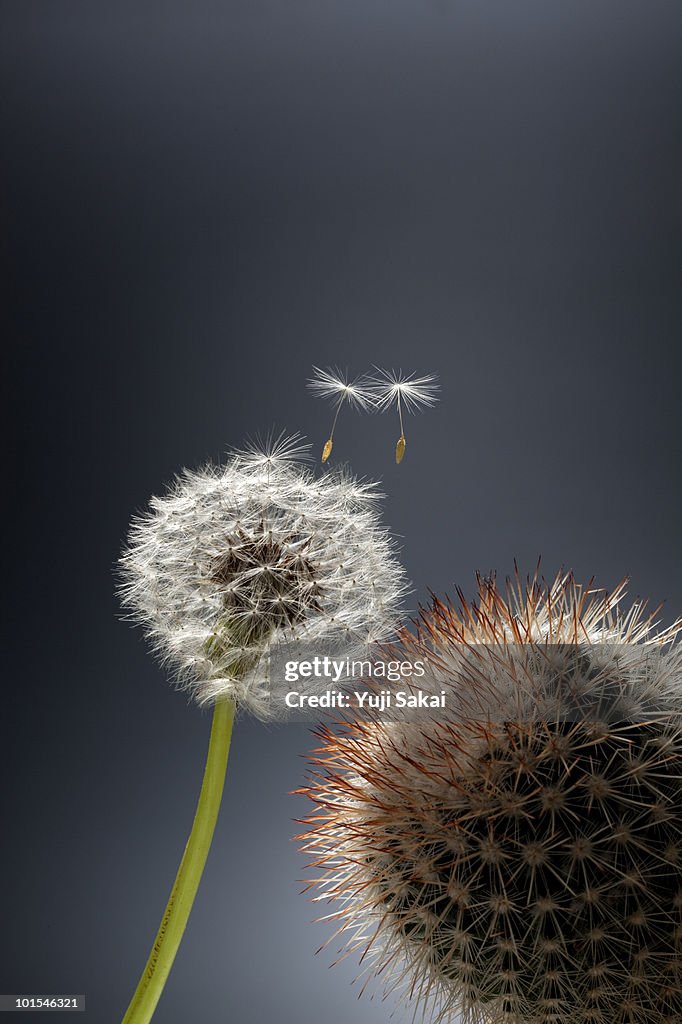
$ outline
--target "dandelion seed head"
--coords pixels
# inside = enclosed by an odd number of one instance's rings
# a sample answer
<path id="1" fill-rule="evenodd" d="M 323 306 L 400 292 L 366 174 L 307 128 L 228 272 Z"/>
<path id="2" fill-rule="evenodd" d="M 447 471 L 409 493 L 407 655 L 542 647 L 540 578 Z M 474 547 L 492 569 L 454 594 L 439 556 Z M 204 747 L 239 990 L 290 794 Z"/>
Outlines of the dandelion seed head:
<path id="1" fill-rule="evenodd" d="M 494 578 L 480 579 L 477 600 L 435 601 L 391 650 L 403 659 L 425 661 L 420 688 L 447 691 L 447 711 L 439 718 L 394 722 L 356 721 L 341 729 L 322 728 L 306 794 L 316 805 L 303 846 L 314 860 L 316 900 L 333 902 L 346 951 L 359 954 L 365 973 L 414 1003 L 415 1014 L 436 1022 L 460 1018 L 468 1024 L 662 1024 L 682 1020 L 682 732 L 682 657 L 674 639 L 679 623 L 662 632 L 641 602 L 623 612 L 624 582 L 609 593 L 578 585 L 569 573 L 547 583 L 536 578 L 499 588 Z"/>
<path id="2" fill-rule="evenodd" d="M 278 713 L 277 698 L 285 687 L 283 661 L 309 653 L 364 657 L 373 643 L 385 641 L 394 631 L 406 582 L 393 539 L 381 524 L 376 485 L 356 479 L 345 469 L 318 477 L 299 461 L 306 451 L 299 436 L 280 436 L 263 445 L 252 444 L 231 454 L 224 465 L 182 471 L 163 495 L 151 498 L 148 511 L 133 521 L 126 548 L 120 560 L 120 596 L 130 618 L 141 624 L 158 655 L 174 672 L 178 681 L 203 705 L 227 696 L 263 719 Z"/>

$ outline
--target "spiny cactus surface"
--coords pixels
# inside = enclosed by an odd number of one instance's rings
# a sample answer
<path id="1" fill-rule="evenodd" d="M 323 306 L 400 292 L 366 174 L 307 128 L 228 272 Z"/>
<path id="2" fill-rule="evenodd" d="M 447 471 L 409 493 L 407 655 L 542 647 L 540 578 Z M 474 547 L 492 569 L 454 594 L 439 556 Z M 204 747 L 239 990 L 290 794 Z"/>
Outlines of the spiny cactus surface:
<path id="1" fill-rule="evenodd" d="M 545 589 L 532 582 L 523 596 L 502 598 L 494 583 L 481 581 L 481 603 L 459 609 L 438 603 L 424 615 L 417 635 L 403 637 L 403 649 L 427 659 L 434 688 L 451 685 L 450 711 L 441 721 L 357 722 L 343 731 L 326 729 L 307 792 L 317 805 L 305 846 L 315 857 L 317 897 L 341 902 L 332 908 L 348 947 L 361 953 L 367 969 L 412 1000 L 427 1019 L 497 1024 L 679 1024 L 682 1019 L 682 726 L 680 657 L 664 645 L 671 633 L 650 637 L 652 623 L 638 610 L 623 617 L 615 613 L 615 596 L 588 599 L 568 577 Z"/>

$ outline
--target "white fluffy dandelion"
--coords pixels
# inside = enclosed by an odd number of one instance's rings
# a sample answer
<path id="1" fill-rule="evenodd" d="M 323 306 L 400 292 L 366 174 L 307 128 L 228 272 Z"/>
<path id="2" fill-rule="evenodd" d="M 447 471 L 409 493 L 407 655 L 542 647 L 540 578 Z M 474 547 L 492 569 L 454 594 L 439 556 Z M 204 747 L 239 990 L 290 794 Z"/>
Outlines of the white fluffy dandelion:
<path id="1" fill-rule="evenodd" d="M 149 511 L 134 521 L 122 561 L 122 597 L 133 618 L 140 622 L 159 655 L 202 705 L 227 696 L 262 718 L 277 712 L 277 691 L 283 687 L 282 661 L 303 645 L 360 656 L 373 643 L 386 639 L 394 627 L 406 581 L 389 534 L 380 526 L 377 485 L 359 481 L 341 469 L 318 478 L 299 461 L 303 452 L 298 438 L 281 438 L 272 446 L 234 452 L 225 465 L 182 471 L 164 496 L 151 499 Z"/>
<path id="2" fill-rule="evenodd" d="M 308 387 L 315 396 L 331 400 L 335 408 L 335 413 L 330 434 L 323 448 L 321 460 L 324 464 L 332 453 L 334 433 L 341 408 L 345 404 L 360 410 L 366 411 L 373 406 L 373 395 L 367 385 L 367 378 L 362 376 L 350 381 L 346 375 L 337 368 L 321 369 L 313 366 L 314 376 L 307 383 Z"/>
<path id="3" fill-rule="evenodd" d="M 201 704 L 213 704 L 213 722 L 204 780 L 190 837 L 152 950 L 122 1024 L 149 1024 L 181 940 L 208 853 L 221 800 L 235 710 L 238 706 L 264 719 L 278 713 L 278 698 L 289 688 L 281 661 L 313 646 L 313 654 L 343 652 L 344 658 L 365 652 L 392 633 L 406 581 L 390 536 L 379 522 L 377 486 L 338 470 L 319 479 L 300 462 L 308 450 L 297 435 L 233 452 L 224 466 L 208 465 L 196 471 L 183 470 L 163 496 L 152 498 L 148 512 L 133 521 L 127 547 L 121 559 L 121 597 L 132 618 L 141 623 L 157 652 Z"/>
<path id="4" fill-rule="evenodd" d="M 382 411 L 395 405 L 398 412 L 401 434 L 396 446 L 396 463 L 400 463 L 404 456 L 406 444 L 403 419 L 403 409 L 412 413 L 424 408 L 433 406 L 438 400 L 439 385 L 437 376 L 432 374 L 420 376 L 405 374 L 401 371 L 377 369 L 377 376 L 370 378 L 368 384 L 374 405 L 378 410 Z"/>
<path id="5" fill-rule="evenodd" d="M 679 647 L 669 646 L 680 624 L 660 634 L 641 604 L 620 613 L 623 584 L 611 595 L 578 586 L 569 575 L 545 586 L 535 579 L 502 593 L 493 580 L 479 580 L 479 601 L 456 606 L 438 601 L 421 618 L 416 634 L 403 634 L 402 658 L 425 660 L 423 687 L 448 691 L 448 709 L 441 721 L 357 722 L 341 733 L 324 729 L 310 787 L 303 791 L 318 805 L 304 842 L 314 858 L 316 898 L 334 902 L 331 918 L 349 950 L 359 952 L 369 974 L 402 991 L 426 1020 L 490 1024 L 678 1024 L 682 1018 L 682 661 Z"/>

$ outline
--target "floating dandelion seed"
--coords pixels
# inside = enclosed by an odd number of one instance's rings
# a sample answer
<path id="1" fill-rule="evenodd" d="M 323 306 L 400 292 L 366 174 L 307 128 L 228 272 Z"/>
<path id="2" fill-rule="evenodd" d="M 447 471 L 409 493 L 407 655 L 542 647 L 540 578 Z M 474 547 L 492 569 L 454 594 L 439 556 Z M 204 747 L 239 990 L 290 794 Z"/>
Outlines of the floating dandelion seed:
<path id="1" fill-rule="evenodd" d="M 415 1000 L 425 1019 L 485 1024 L 678 1024 L 682 1019 L 682 663 L 679 646 L 668 646 L 681 624 L 659 634 L 642 604 L 619 613 L 624 584 L 610 595 L 577 585 L 569 574 L 546 586 L 535 579 L 500 592 L 494 580 L 479 580 L 479 602 L 455 606 L 437 600 L 400 644 L 403 659 L 423 658 L 427 670 L 419 685 L 448 691 L 448 712 L 441 721 L 355 722 L 339 734 L 325 728 L 307 794 L 318 806 L 304 842 L 317 870 L 317 900 L 340 900 L 340 912 L 332 914 L 350 951 L 361 951 L 367 971 Z"/>
<path id="2" fill-rule="evenodd" d="M 121 597 L 132 618 L 141 624 L 158 654 L 200 704 L 214 704 L 213 726 L 204 780 L 192 832 L 150 957 L 123 1024 L 146 1024 L 151 1019 L 177 951 L 209 849 L 222 792 L 235 708 L 242 708 L 264 719 L 277 715 L 288 687 L 282 662 L 291 651 L 312 643 L 317 651 L 365 656 L 373 643 L 387 639 L 394 630 L 405 581 L 390 535 L 380 524 L 377 487 L 340 470 L 318 478 L 300 462 L 308 449 L 297 434 L 233 452 L 225 465 L 182 471 L 164 496 L 151 498 L 149 511 L 133 521 L 127 547 L 121 559 Z M 311 687 L 327 685 L 323 679 L 310 682 Z"/>
<path id="3" fill-rule="evenodd" d="M 403 408 L 412 414 L 422 408 L 433 406 L 438 399 L 439 384 L 437 376 L 432 374 L 419 377 L 414 375 L 406 376 L 400 371 L 378 369 L 378 376 L 369 379 L 369 385 L 376 408 L 382 411 L 396 404 L 399 417 L 401 434 L 396 446 L 396 463 L 400 464 L 404 456 L 406 444 L 403 420 Z"/>
<path id="4" fill-rule="evenodd" d="M 368 410 L 372 405 L 372 395 L 366 385 L 366 377 L 359 377 L 350 383 L 344 374 L 336 368 L 322 369 L 313 366 L 316 375 L 307 382 L 308 388 L 318 397 L 331 398 L 336 409 L 329 437 L 324 445 L 321 459 L 323 463 L 327 461 L 331 453 L 333 445 L 333 437 L 341 407 L 346 404 L 362 410 Z"/>

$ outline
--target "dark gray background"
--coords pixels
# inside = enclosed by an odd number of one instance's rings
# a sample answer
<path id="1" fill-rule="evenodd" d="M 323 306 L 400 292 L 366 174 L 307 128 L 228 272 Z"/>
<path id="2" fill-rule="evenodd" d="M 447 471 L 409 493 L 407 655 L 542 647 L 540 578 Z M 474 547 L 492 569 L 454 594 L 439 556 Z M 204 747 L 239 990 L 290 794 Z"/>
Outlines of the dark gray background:
<path id="1" fill-rule="evenodd" d="M 679 432 L 680 52 L 682 9 L 676 0 L 341 2 L 39 3 L 3 4 L 1 230 L 10 372 L 5 375 L 5 474 L 13 478 L 4 507 L 14 515 L 3 539 L 6 642 L 3 745 L 0 991 L 87 992 L 87 1020 L 103 1024 L 120 1019 L 144 962 L 192 820 L 210 721 L 171 689 L 136 632 L 118 620 L 112 569 L 131 514 L 183 464 L 194 465 L 272 426 L 303 430 L 319 446 L 327 435 L 331 411 L 305 394 L 311 364 L 340 363 L 359 373 L 373 363 L 441 374 L 441 405 L 409 422 L 406 461 L 392 464 L 397 425 L 391 417 L 342 417 L 335 450 L 361 473 L 384 479 L 387 521 L 401 536 L 417 599 L 461 585 L 471 593 L 474 570 L 531 570 L 540 554 L 547 574 L 564 565 L 607 586 L 630 573 L 634 593 L 667 600 L 665 622 L 681 613 Z M 387 1021 L 392 1005 L 357 998 L 354 961 L 330 971 L 331 953 L 313 954 L 330 932 L 299 892 L 304 860 L 292 842 L 304 804 L 286 793 L 301 784 L 311 738 L 304 724 L 275 728 L 239 721 L 217 835 L 189 928 L 158 1013 L 158 1022 L 215 1021 L 346 1024 Z"/>

